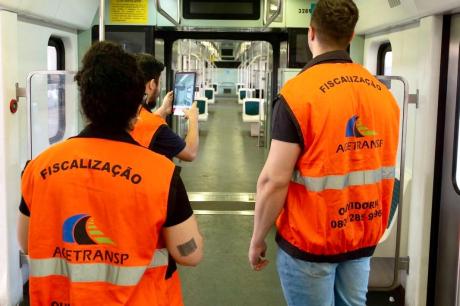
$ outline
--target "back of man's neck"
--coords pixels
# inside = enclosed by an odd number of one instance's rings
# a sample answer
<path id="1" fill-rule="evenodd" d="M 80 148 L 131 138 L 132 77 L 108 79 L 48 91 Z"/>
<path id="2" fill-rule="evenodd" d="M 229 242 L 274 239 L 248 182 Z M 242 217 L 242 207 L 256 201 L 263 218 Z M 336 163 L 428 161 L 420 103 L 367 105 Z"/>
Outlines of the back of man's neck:
<path id="1" fill-rule="evenodd" d="M 312 51 L 313 58 L 314 58 L 321 55 L 329 52 L 338 51 L 344 51 L 343 49 L 335 47 L 336 48 L 333 47 L 329 48 L 323 48 L 316 50 L 313 53 Z"/>

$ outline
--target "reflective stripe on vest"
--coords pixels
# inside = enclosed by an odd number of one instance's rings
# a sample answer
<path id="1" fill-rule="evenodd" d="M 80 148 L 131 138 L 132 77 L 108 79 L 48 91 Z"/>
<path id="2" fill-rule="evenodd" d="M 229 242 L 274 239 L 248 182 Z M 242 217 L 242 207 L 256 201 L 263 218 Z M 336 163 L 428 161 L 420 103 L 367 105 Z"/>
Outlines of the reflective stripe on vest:
<path id="1" fill-rule="evenodd" d="M 351 186 L 355 186 L 375 184 L 384 179 L 395 179 L 395 167 L 383 167 L 375 170 L 354 171 L 343 175 L 332 175 L 320 177 L 308 177 L 302 176 L 298 170 L 294 171 L 292 178 L 292 181 L 299 184 L 304 185 L 306 189 L 312 192 L 321 192 L 328 189 L 341 190 Z"/>
<path id="2" fill-rule="evenodd" d="M 64 276 L 68 278 L 73 282 L 105 282 L 121 286 L 134 286 L 138 284 L 146 269 L 168 265 L 168 253 L 167 249 L 157 249 L 151 262 L 148 266 L 125 267 L 103 263 L 82 264 L 70 263 L 66 260 L 62 258 L 30 259 L 29 260 L 31 266 L 30 277 L 45 277 L 55 275 Z"/>

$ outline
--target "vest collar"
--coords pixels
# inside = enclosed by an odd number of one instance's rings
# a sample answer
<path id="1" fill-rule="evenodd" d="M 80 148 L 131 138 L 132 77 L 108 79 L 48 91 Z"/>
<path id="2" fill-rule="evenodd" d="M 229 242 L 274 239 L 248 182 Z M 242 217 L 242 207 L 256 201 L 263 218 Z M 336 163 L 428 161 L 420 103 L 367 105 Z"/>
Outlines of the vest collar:
<path id="1" fill-rule="evenodd" d="M 351 63 L 353 62 L 348 53 L 344 50 L 335 50 L 337 51 L 333 51 L 327 52 L 317 56 L 308 62 L 306 66 L 302 69 L 302 72 L 316 65 L 324 63 Z"/>
<path id="2" fill-rule="evenodd" d="M 152 111 L 145 102 L 144 104 L 143 102 L 142 107 L 143 109 L 150 113 L 152 113 Z"/>
<path id="3" fill-rule="evenodd" d="M 117 130 L 113 130 L 96 126 L 92 124 L 87 125 L 77 136 L 70 138 L 98 138 L 116 141 L 124 142 L 136 145 L 139 145 L 131 136 L 129 133 L 123 130 L 121 131 Z"/>

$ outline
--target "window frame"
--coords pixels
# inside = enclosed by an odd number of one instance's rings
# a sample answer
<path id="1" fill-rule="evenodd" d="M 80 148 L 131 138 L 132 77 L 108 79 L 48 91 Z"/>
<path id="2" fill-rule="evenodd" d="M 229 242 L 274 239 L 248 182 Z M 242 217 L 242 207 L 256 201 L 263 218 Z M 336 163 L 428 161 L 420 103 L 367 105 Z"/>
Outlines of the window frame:
<path id="1" fill-rule="evenodd" d="M 65 134 L 66 127 L 65 96 L 65 86 L 58 86 L 58 128 L 56 134 L 53 136 L 48 136 L 49 144 L 51 145 L 62 140 Z M 57 71 L 65 70 L 65 49 L 64 44 L 61 38 L 53 36 L 50 36 L 47 47 L 53 47 L 56 49 L 57 65 Z M 65 75 L 60 75 L 54 76 L 48 75 L 48 85 L 57 85 L 65 83 Z M 63 111 L 60 110 L 63 109 Z"/>
<path id="2" fill-rule="evenodd" d="M 57 61 L 57 70 L 65 70 L 65 48 L 61 38 L 59 38 L 51 35 L 48 41 L 48 45 L 49 47 L 53 47 L 56 49 Z"/>
<path id="3" fill-rule="evenodd" d="M 460 178 L 460 166 L 458 156 L 460 148 L 460 89 L 460 56 L 458 60 L 457 83 L 456 106 L 455 114 L 453 147 L 452 180 L 453 185 L 456 192 L 460 195 L 460 182 L 457 178 L 457 174 Z M 460 51 L 460 43 L 459 45 L 459 53 Z"/>
<path id="4" fill-rule="evenodd" d="M 387 41 L 387 42 L 382 43 L 379 47 L 377 55 L 377 75 L 385 75 L 385 59 L 386 55 L 388 52 L 392 52 L 392 49 L 391 42 Z"/>

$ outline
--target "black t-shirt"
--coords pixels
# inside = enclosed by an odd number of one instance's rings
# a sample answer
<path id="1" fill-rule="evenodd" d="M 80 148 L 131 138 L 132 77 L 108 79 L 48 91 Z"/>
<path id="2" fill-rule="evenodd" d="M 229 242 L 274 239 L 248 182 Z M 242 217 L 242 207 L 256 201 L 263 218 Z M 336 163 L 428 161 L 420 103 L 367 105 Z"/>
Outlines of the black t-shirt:
<path id="1" fill-rule="evenodd" d="M 280 94 L 275 101 L 272 122 L 272 139 L 292 143 L 298 143 L 304 150 L 303 136 L 299 124 L 292 111 L 282 96 Z M 348 53 L 343 50 L 336 50 L 319 55 L 313 59 L 305 66 L 301 72 L 303 72 L 316 65 L 323 63 L 351 63 L 352 61 Z"/>
<path id="2" fill-rule="evenodd" d="M 171 159 L 180 153 L 186 146 L 185 141 L 175 133 L 166 125 L 161 125 L 153 137 L 149 146 L 149 149 L 157 153 L 165 156 L 170 159 Z"/>
<path id="3" fill-rule="evenodd" d="M 303 147 L 303 138 L 299 124 L 295 118 L 293 113 L 287 104 L 284 100 L 282 96 L 278 96 L 275 102 L 274 106 L 272 122 L 272 139 L 292 143 L 297 143 Z"/>

